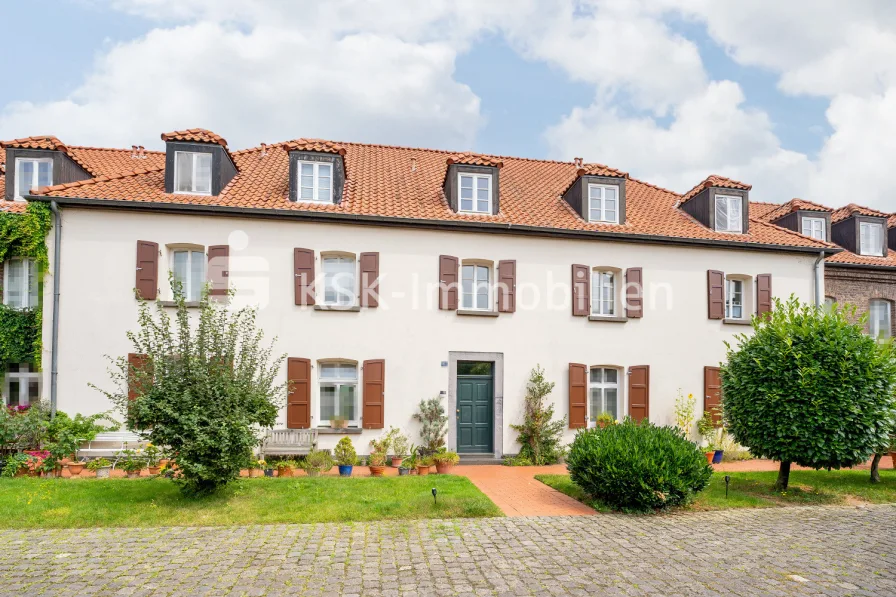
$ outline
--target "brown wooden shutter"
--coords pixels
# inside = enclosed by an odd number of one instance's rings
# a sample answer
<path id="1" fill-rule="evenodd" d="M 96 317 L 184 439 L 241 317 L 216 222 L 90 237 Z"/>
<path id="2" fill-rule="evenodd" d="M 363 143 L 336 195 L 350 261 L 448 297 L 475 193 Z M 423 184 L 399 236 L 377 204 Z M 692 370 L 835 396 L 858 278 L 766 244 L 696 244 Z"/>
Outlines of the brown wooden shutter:
<path id="1" fill-rule="evenodd" d="M 440 283 L 439 296 L 439 308 L 442 310 L 457 310 L 458 306 L 458 268 L 459 262 L 457 257 L 442 255 L 439 258 L 439 279 Z"/>
<path id="2" fill-rule="evenodd" d="M 757 302 L 757 314 L 760 315 L 771 312 L 772 308 L 772 278 L 771 274 L 759 274 L 756 278 Z"/>
<path id="3" fill-rule="evenodd" d="M 590 279 L 588 266 L 584 265 L 574 264 L 572 267 L 572 314 L 575 316 L 588 316 L 590 312 Z"/>
<path id="4" fill-rule="evenodd" d="M 208 246 L 208 266 L 207 277 L 211 285 L 209 292 L 209 296 L 215 297 L 226 296 L 228 290 L 229 268 L 229 245 Z"/>
<path id="5" fill-rule="evenodd" d="M 368 360 L 363 362 L 363 395 L 362 428 L 367 429 L 382 429 L 384 425 L 384 384 L 385 360 Z"/>
<path id="6" fill-rule="evenodd" d="M 633 366 L 629 368 L 628 377 L 629 405 L 629 416 L 637 422 L 644 420 L 649 420 L 649 366 Z"/>
<path id="7" fill-rule="evenodd" d="M 157 243 L 149 241 L 143 241 L 137 240 L 136 269 L 136 279 L 135 288 L 137 297 L 147 300 L 154 300 L 157 298 L 158 286 L 158 269 L 159 249 Z"/>
<path id="8" fill-rule="evenodd" d="M 294 248 L 294 283 L 295 305 L 315 305 L 314 287 L 315 277 L 315 258 L 314 251 L 310 249 L 298 248 Z"/>
<path id="9" fill-rule="evenodd" d="M 704 369 L 704 412 L 711 412 L 713 421 L 717 426 L 721 424 L 721 380 L 719 367 L 714 367 L 706 366 Z"/>
<path id="10" fill-rule="evenodd" d="M 129 367 L 128 372 L 128 400 L 135 400 L 139 394 L 148 389 L 140 386 L 138 378 L 137 380 L 134 372 L 145 371 L 148 363 L 148 356 L 145 354 L 129 353 L 127 359 Z"/>
<path id="11" fill-rule="evenodd" d="M 361 307 L 373 308 L 378 307 L 379 277 L 379 252 L 367 252 L 360 254 L 359 263 L 360 261 L 361 287 L 360 285 L 361 294 L 360 303 Z"/>
<path id="12" fill-rule="evenodd" d="M 723 272 L 714 270 L 707 270 L 708 292 L 708 319 L 724 319 L 725 313 L 725 300 L 724 295 L 725 277 Z"/>
<path id="13" fill-rule="evenodd" d="M 569 429 L 586 428 L 587 408 L 588 370 L 586 365 L 582 364 L 569 363 Z"/>
<path id="14" fill-rule="evenodd" d="M 497 289 L 498 307 L 498 311 L 504 313 L 514 313 L 516 309 L 515 295 L 516 285 L 516 260 L 501 260 L 498 265 L 498 285 Z"/>
<path id="15" fill-rule="evenodd" d="M 628 268 L 625 273 L 626 293 L 626 315 L 630 318 L 641 318 L 643 314 L 643 291 L 642 268 Z"/>
<path id="16" fill-rule="evenodd" d="M 287 402 L 287 428 L 296 429 L 302 429 L 309 428 L 311 420 L 310 405 L 311 383 L 311 363 L 309 359 L 301 358 L 288 358 L 287 365 L 287 375 L 290 386 Z"/>

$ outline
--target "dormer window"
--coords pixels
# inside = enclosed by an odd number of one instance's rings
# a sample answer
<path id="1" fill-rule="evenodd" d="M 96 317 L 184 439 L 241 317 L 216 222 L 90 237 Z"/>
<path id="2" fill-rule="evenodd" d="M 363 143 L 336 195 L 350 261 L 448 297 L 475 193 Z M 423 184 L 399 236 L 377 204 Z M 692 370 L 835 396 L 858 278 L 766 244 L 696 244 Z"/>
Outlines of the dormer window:
<path id="1" fill-rule="evenodd" d="M 871 256 L 883 256 L 883 224 L 872 222 L 860 222 L 860 254 Z"/>
<path id="2" fill-rule="evenodd" d="M 333 185 L 333 179 L 332 164 L 328 162 L 321 162 L 299 161 L 297 165 L 297 172 L 298 180 L 296 185 L 299 190 L 298 201 L 310 201 L 332 203 L 333 199 L 332 189 Z"/>
<path id="3" fill-rule="evenodd" d="M 175 155 L 175 193 L 202 195 L 212 195 L 212 153 L 177 151 Z"/>
<path id="4" fill-rule="evenodd" d="M 592 222 L 618 223 L 618 187 L 614 185 L 588 184 L 589 210 L 589 221 Z"/>
<path id="5" fill-rule="evenodd" d="M 827 223 L 825 218 L 809 217 L 802 217 L 802 234 L 821 241 L 826 241 L 826 233 Z"/>
<path id="6" fill-rule="evenodd" d="M 492 214 L 492 176 L 487 174 L 460 173 L 458 176 L 458 186 L 460 194 L 460 212 Z"/>
<path id="7" fill-rule="evenodd" d="M 715 197 L 716 201 L 715 214 L 715 227 L 716 231 L 741 233 L 743 231 L 742 220 L 742 198 L 738 196 L 721 195 L 717 194 Z"/>
<path id="8" fill-rule="evenodd" d="M 16 187 L 15 199 L 19 200 L 23 200 L 26 195 L 30 194 L 31 189 L 52 185 L 53 163 L 53 158 L 16 158 L 15 165 L 15 189 Z"/>

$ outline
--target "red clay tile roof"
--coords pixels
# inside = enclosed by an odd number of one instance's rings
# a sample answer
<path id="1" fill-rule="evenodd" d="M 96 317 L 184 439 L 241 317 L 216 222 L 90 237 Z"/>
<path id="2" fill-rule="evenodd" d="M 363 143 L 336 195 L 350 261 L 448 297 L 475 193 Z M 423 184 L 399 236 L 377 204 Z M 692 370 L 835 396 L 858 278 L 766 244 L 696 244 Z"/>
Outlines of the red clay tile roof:
<path id="1" fill-rule="evenodd" d="M 891 228 L 896 227 L 896 214 L 892 214 L 888 219 L 888 228 Z"/>
<path id="2" fill-rule="evenodd" d="M 288 151 L 302 151 L 328 153 L 336 154 L 344 156 L 346 152 L 345 148 L 340 144 L 329 141 L 317 139 L 306 139 L 302 138 L 286 142 L 281 145 Z"/>
<path id="3" fill-rule="evenodd" d="M 615 177 L 628 178 L 628 173 L 618 170 L 602 164 L 593 163 L 591 164 L 585 164 L 580 168 L 578 169 L 577 174 L 580 176 L 588 175 L 593 176 Z"/>
<path id="4" fill-rule="evenodd" d="M 160 138 L 164 141 L 177 141 L 201 143 L 207 143 L 218 144 L 225 148 L 227 147 L 227 143 L 224 138 L 209 130 L 198 128 L 193 128 L 179 131 L 175 131 L 167 133 L 163 133 Z"/>
<path id="5" fill-rule="evenodd" d="M 855 215 L 889 218 L 890 214 L 855 204 L 856 203 L 851 203 L 846 206 L 839 209 L 833 212 L 832 219 L 833 223 L 841 221 Z"/>
<path id="6" fill-rule="evenodd" d="M 447 158 L 447 164 L 454 164 L 475 165 L 499 168 L 503 168 L 503 162 L 495 157 L 467 152 L 462 153 L 457 153 L 452 155 Z"/>
<path id="7" fill-rule="evenodd" d="M 52 150 L 65 151 L 66 147 L 59 139 L 51 135 L 42 135 L 23 138 L 6 141 L 0 141 L 0 148 L 34 149 L 39 150 Z"/>
<path id="8" fill-rule="evenodd" d="M 795 198 L 783 204 L 768 204 L 771 208 L 764 211 L 760 207 L 758 212 L 754 212 L 753 201 L 750 209 L 751 217 L 757 217 L 756 214 L 761 212 L 760 218 L 768 222 L 772 222 L 786 215 L 798 210 L 822 212 L 832 212 L 832 209 L 817 203 L 797 198 Z"/>
<path id="9" fill-rule="evenodd" d="M 695 196 L 708 187 L 714 187 L 729 188 L 749 191 L 752 187 L 751 185 L 717 175 L 710 175 L 705 179 L 682 196 L 681 203 L 683 203 Z"/>
<path id="10" fill-rule="evenodd" d="M 627 177 L 627 221 L 623 225 L 592 223 L 583 220 L 562 198 L 562 194 L 579 175 L 579 167 L 574 163 L 495 156 L 484 156 L 502 163 L 500 212 L 496 215 L 455 214 L 449 207 L 442 188 L 450 157 L 457 153 L 437 150 L 315 140 L 297 140 L 234 152 L 232 156 L 239 172 L 218 196 L 195 196 L 165 193 L 162 167 L 138 172 L 122 173 L 107 178 L 51 187 L 40 192 L 50 196 L 165 204 L 185 204 L 400 218 L 454 222 L 471 222 L 577 231 L 591 231 L 773 245 L 822 249 L 834 247 L 760 220 L 752 221 L 748 234 L 734 235 L 709 230 L 674 205 L 682 199 L 679 194 Z M 343 151 L 347 175 L 341 202 L 337 204 L 296 203 L 288 200 L 289 174 L 288 150 L 299 147 Z M 601 166 L 618 177 L 618 171 Z"/>
<path id="11" fill-rule="evenodd" d="M 896 268 L 896 251 L 888 250 L 887 255 L 879 257 L 861 255 L 848 251 L 844 251 L 827 257 L 825 263 L 834 266 L 838 264 L 857 265 L 865 265 L 879 267 L 889 267 Z"/>

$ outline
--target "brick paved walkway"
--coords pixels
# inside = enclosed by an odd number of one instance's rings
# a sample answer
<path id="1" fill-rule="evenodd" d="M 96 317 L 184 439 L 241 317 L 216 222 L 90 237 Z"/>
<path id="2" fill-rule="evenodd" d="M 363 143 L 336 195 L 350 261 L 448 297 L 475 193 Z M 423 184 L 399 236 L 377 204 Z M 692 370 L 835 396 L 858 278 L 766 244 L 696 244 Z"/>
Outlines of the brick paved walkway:
<path id="1" fill-rule="evenodd" d="M 896 596 L 896 506 L 877 506 L 865 508 L 791 508 L 729 511 L 669 516 L 632 517 L 616 516 L 522 518 L 207 528 L 105 529 L 18 531 L 0 530 L 0 596 L 65 595 L 316 595 L 525 595 L 712 596 Z"/>
<path id="2" fill-rule="evenodd" d="M 455 474 L 466 476 L 508 516 L 570 516 L 593 515 L 595 511 L 582 503 L 561 493 L 534 479 L 535 474 L 567 474 L 566 465 L 534 467 L 509 467 L 501 465 L 479 465 L 477 466 L 457 466 L 454 470 Z"/>

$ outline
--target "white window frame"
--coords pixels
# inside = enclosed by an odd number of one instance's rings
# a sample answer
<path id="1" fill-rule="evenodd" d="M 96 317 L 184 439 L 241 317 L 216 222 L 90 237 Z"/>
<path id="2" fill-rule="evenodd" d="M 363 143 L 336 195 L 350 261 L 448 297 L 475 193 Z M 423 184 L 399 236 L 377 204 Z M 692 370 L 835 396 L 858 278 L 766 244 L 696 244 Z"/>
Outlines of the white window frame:
<path id="1" fill-rule="evenodd" d="M 317 427 L 329 427 L 333 424 L 331 419 L 323 419 L 322 414 L 322 387 L 327 386 L 335 386 L 335 397 L 338 403 L 341 386 L 355 386 L 354 397 L 355 401 L 354 408 L 357 419 L 347 420 L 347 427 L 352 428 L 359 428 L 361 424 L 362 411 L 360 392 L 360 380 L 358 363 L 347 361 L 323 361 L 318 363 L 318 374 L 317 387 L 318 391 L 317 410 Z M 354 377 L 323 377 L 323 369 L 328 366 L 352 366 L 355 372 Z"/>
<path id="2" fill-rule="evenodd" d="M 874 339 L 886 339 L 891 337 L 892 333 L 892 306 L 889 300 L 883 299 L 872 299 L 869 304 L 869 317 L 868 319 L 869 333 Z M 881 308 L 885 311 L 885 327 L 879 327 L 879 322 L 875 315 L 875 311 Z"/>
<path id="3" fill-rule="evenodd" d="M 340 307 L 347 308 L 356 306 L 358 303 L 358 276 L 357 269 L 359 265 L 358 260 L 354 254 L 342 253 L 323 253 L 321 257 L 320 265 L 322 281 L 319 300 L 320 304 L 324 306 Z M 344 274 L 344 272 L 339 272 L 331 274 L 327 272 L 327 262 L 331 260 L 336 260 L 340 262 L 346 261 L 351 263 L 351 295 L 341 300 L 339 291 L 335 301 L 328 301 L 326 297 L 329 278 Z"/>
<path id="4" fill-rule="evenodd" d="M 175 194 L 200 195 L 208 196 L 212 195 L 214 173 L 213 169 L 214 157 L 211 153 L 204 152 L 184 151 L 175 151 L 173 185 Z M 191 156 L 191 190 L 183 191 L 177 190 L 178 178 L 178 154 L 187 154 Z M 211 161 L 209 168 L 209 178 L 208 191 L 197 191 L 196 188 L 198 160 L 196 158 L 197 155 L 208 156 Z"/>
<path id="5" fill-rule="evenodd" d="M 743 233 L 743 197 L 734 195 L 725 195 L 717 194 L 715 197 L 715 230 L 719 232 L 739 233 Z M 718 211 L 720 205 L 724 205 L 727 227 L 723 228 L 719 225 Z M 736 220 L 737 226 L 733 226 L 731 216 L 732 212 L 737 214 Z M 732 211 L 731 206 L 735 201 L 739 209 Z"/>
<path id="6" fill-rule="evenodd" d="M 861 255 L 872 256 L 883 256 L 883 245 L 884 239 L 883 224 L 875 222 L 860 222 L 860 235 L 859 242 Z M 866 230 L 868 230 L 867 240 L 870 246 L 866 246 Z M 873 238 L 872 231 L 876 231 L 877 239 Z"/>
<path id="7" fill-rule="evenodd" d="M 297 202 L 332 204 L 334 195 L 334 176 L 335 170 L 334 163 L 330 162 L 303 160 L 296 161 L 295 172 L 295 190 Z M 302 188 L 301 174 L 303 165 L 310 165 L 313 167 L 312 182 L 312 198 L 308 199 L 301 196 Z M 320 179 L 320 166 L 327 166 L 330 170 L 330 180 L 329 197 L 325 199 L 319 199 Z"/>
<path id="8" fill-rule="evenodd" d="M 748 281 L 738 278 L 726 278 L 725 283 L 725 319 L 740 320 L 747 318 L 747 306 L 746 293 L 748 285 Z M 734 289 L 739 285 L 740 288 L 739 295 L 740 300 L 738 304 L 734 302 L 734 298 L 737 293 Z M 741 315 L 738 317 L 733 315 L 734 306 L 740 307 Z"/>
<path id="9" fill-rule="evenodd" d="M 474 261 L 470 261 L 461 263 L 460 276 L 460 309 L 467 311 L 478 311 L 489 312 L 494 310 L 494 304 L 493 281 L 495 277 L 492 264 Z M 473 281 L 471 293 L 466 293 L 464 287 L 464 269 L 468 267 L 473 267 Z M 483 285 L 487 288 L 487 300 L 486 307 L 477 307 L 476 297 L 480 294 L 476 290 Z M 488 278 L 484 283 L 479 279 L 479 275 L 482 270 L 486 271 Z M 467 306 L 466 298 L 471 296 L 471 305 Z"/>
<path id="10" fill-rule="evenodd" d="M 39 283 L 36 260 L 26 257 L 12 257 L 6 261 L 4 265 L 3 286 L 3 304 L 16 309 L 22 310 L 36 308 L 39 300 L 39 291 L 38 287 Z M 11 288 L 11 284 L 9 278 L 11 269 L 10 264 L 18 261 L 23 262 L 24 269 L 26 305 L 15 306 L 9 305 L 10 301 L 9 292 Z M 33 282 L 33 288 L 30 286 Z"/>
<path id="11" fill-rule="evenodd" d="M 169 247 L 170 258 L 169 269 L 175 277 L 175 253 L 184 252 L 188 254 L 186 269 L 187 274 L 182 288 L 186 302 L 198 302 L 201 298 L 202 288 L 197 289 L 196 297 L 192 298 L 193 291 L 191 277 L 193 253 L 200 253 L 203 266 L 202 284 L 205 285 L 208 279 L 208 259 L 205 251 L 205 247 L 199 246 L 178 246 L 174 247 Z M 171 290 L 172 299 L 174 296 L 173 287 Z"/>
<path id="12" fill-rule="evenodd" d="M 40 163 L 48 163 L 50 166 L 50 187 L 53 183 L 53 158 L 42 158 L 18 157 L 15 161 L 15 187 L 13 190 L 14 199 L 20 201 L 25 201 L 24 196 L 19 195 L 19 186 L 21 178 L 21 164 L 25 162 Z M 39 187 L 39 169 L 35 167 L 32 174 L 32 180 L 28 190 Z"/>
<path id="13" fill-rule="evenodd" d="M 458 172 L 457 177 L 457 202 L 458 212 L 463 213 L 482 215 L 491 215 L 493 212 L 493 188 L 492 175 L 479 173 L 465 172 Z M 466 210 L 462 208 L 461 187 L 461 181 L 462 177 L 471 177 L 473 182 L 472 191 L 472 209 Z M 478 180 L 485 179 L 488 184 L 487 188 L 488 200 L 488 205 L 485 211 L 477 209 L 478 201 L 477 193 L 478 189 Z"/>
<path id="14" fill-rule="evenodd" d="M 615 317 L 617 313 L 618 297 L 618 287 L 619 277 L 618 272 L 609 269 L 593 268 L 591 274 L 590 286 L 591 298 L 590 314 L 593 316 L 606 317 Z M 612 308 L 606 312 L 606 302 L 603 298 L 603 289 L 607 286 L 601 274 L 610 274 L 612 277 L 611 285 L 612 289 Z M 597 286 L 595 289 L 595 279 L 597 279 Z"/>
<path id="15" fill-rule="evenodd" d="M 27 406 L 31 404 L 29 397 L 30 382 L 35 381 L 38 383 L 38 394 L 37 399 L 39 402 L 41 390 L 40 386 L 41 380 L 41 373 L 30 370 L 33 366 L 27 363 L 22 363 L 18 366 L 27 368 L 27 371 L 6 371 L 3 383 L 3 398 L 4 406 L 9 406 L 11 403 L 10 397 L 11 387 L 11 381 L 15 380 L 19 380 L 19 401 L 18 406 Z"/>
<path id="16" fill-rule="evenodd" d="M 589 222 L 615 224 L 619 224 L 620 208 L 620 186 L 591 183 L 588 186 L 588 198 L 587 210 Z M 615 217 L 611 220 L 606 215 L 609 210 L 606 207 L 606 190 L 612 190 L 616 193 L 615 202 Z M 600 211 L 599 218 L 592 218 L 592 206 L 593 194 L 595 190 L 600 190 Z"/>
<path id="17" fill-rule="evenodd" d="M 817 240 L 826 241 L 826 222 L 825 218 L 811 217 L 802 217 L 802 234 L 809 237 Z"/>
<path id="18" fill-rule="evenodd" d="M 597 365 L 588 368 L 587 422 L 589 426 L 596 426 L 596 418 L 606 410 L 596 413 L 592 411 L 592 390 L 597 389 L 601 390 L 601 406 L 606 407 L 606 389 L 616 389 L 616 421 L 621 421 L 624 417 L 623 384 L 624 370 L 619 367 L 604 365 Z M 602 381 L 598 382 L 592 381 L 592 371 L 600 369 L 601 371 L 612 370 L 616 372 L 616 383 L 604 382 L 605 374 L 601 374 Z"/>

